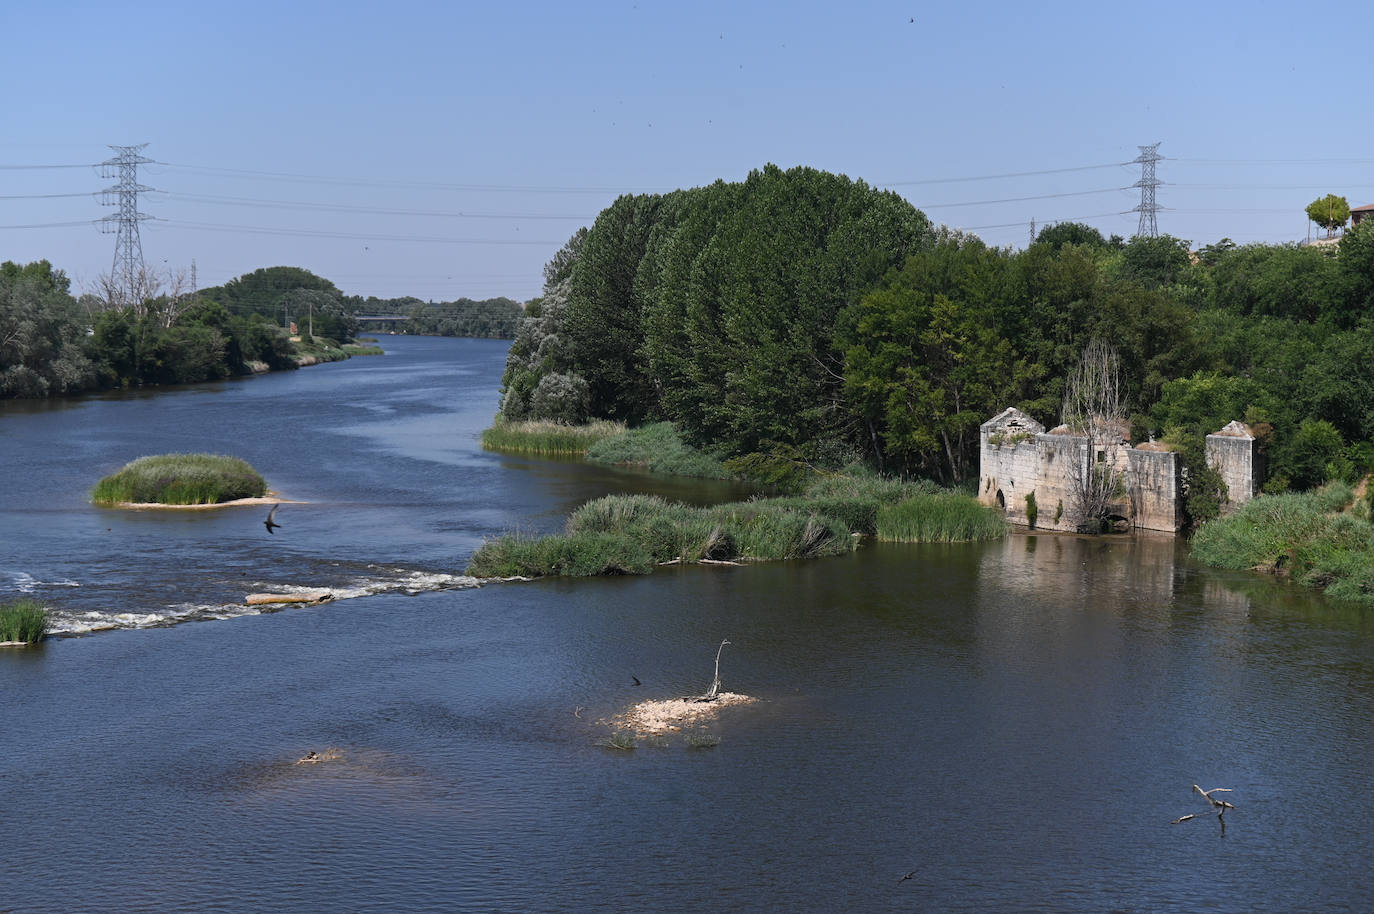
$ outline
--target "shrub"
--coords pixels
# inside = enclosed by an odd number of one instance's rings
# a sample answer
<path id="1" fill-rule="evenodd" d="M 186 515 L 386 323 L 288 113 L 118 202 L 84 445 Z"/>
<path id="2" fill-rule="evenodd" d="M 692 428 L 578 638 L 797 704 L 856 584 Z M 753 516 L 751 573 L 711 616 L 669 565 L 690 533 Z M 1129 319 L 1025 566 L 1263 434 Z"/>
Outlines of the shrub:
<path id="1" fill-rule="evenodd" d="M 12 641 L 34 644 L 43 639 L 47 632 L 49 624 L 48 612 L 41 604 L 34 600 L 22 599 L 8 604 L 0 604 L 0 641 Z"/>
<path id="2" fill-rule="evenodd" d="M 176 505 L 215 504 L 241 498 L 258 497 L 266 494 L 267 488 L 262 476 L 243 460 L 227 456 L 203 454 L 173 454 L 143 457 L 131 462 L 115 473 L 100 480 L 92 491 L 92 498 L 97 504 L 148 503 Z"/>
<path id="3" fill-rule="evenodd" d="M 1038 514 L 1038 508 L 1035 493 L 1032 491 L 1025 496 L 1027 520 L 1029 528 L 1034 530 Z"/>

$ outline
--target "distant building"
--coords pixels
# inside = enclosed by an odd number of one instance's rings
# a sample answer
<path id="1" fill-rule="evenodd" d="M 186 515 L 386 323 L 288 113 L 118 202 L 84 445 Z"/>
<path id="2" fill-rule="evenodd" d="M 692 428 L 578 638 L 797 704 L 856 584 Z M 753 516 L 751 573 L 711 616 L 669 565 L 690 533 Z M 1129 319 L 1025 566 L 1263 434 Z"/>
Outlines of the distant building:
<path id="1" fill-rule="evenodd" d="M 1352 208 L 1350 212 L 1351 226 L 1353 227 L 1359 225 L 1362 220 L 1366 218 L 1374 218 L 1374 203 L 1356 208 Z"/>

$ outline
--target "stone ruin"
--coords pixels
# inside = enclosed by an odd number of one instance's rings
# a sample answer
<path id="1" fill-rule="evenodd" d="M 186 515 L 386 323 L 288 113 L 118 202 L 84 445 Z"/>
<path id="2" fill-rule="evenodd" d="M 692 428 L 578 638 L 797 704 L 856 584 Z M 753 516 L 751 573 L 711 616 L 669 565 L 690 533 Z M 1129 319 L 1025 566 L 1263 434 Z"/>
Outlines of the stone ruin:
<path id="1" fill-rule="evenodd" d="M 1036 508 L 1035 529 L 1074 532 L 1073 508 L 1077 480 L 1083 479 L 1099 464 L 1110 464 L 1123 480 L 1123 490 L 1107 512 L 1121 525 L 1142 529 L 1177 533 L 1184 525 L 1182 469 L 1178 454 L 1162 443 L 1153 441 L 1130 447 L 1127 428 L 1101 429 L 1092 440 L 1063 426 L 1047 432 L 1043 425 L 1018 409 L 1008 408 L 980 426 L 980 467 L 979 502 L 1000 509 L 1011 523 L 1030 525 L 1028 495 L 1033 495 Z M 1254 497 L 1264 469 L 1255 436 L 1246 425 L 1234 421 L 1205 439 L 1206 461 L 1219 471 L 1230 494 L 1223 511 L 1231 510 Z"/>

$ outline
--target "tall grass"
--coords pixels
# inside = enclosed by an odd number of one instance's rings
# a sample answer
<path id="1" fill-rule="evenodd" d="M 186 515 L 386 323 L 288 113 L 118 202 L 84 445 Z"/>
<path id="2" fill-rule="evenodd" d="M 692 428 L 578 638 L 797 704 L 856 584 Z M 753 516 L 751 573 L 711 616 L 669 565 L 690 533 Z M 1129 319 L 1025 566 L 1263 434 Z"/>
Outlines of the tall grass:
<path id="1" fill-rule="evenodd" d="M 946 492 L 915 495 L 894 504 L 884 504 L 878 511 L 876 525 L 878 539 L 891 542 L 961 542 L 1002 537 L 1008 528 L 1001 514 L 966 495 Z"/>
<path id="2" fill-rule="evenodd" d="M 629 430 L 620 435 L 604 438 L 587 449 L 586 457 L 589 461 L 609 465 L 642 467 L 656 474 L 715 479 L 730 479 L 732 475 L 719 460 L 693 447 L 682 440 L 672 422 L 660 422 Z"/>
<path id="3" fill-rule="evenodd" d="M 47 633 L 49 622 L 47 610 L 35 600 L 22 599 L 17 601 L 0 605 L 0 642 L 10 641 L 34 644 L 41 640 Z"/>
<path id="4" fill-rule="evenodd" d="M 596 420 L 584 425 L 572 426 L 550 421 L 507 421 L 498 419 L 496 423 L 482 433 L 483 448 L 498 451 L 563 456 L 582 456 L 594 444 L 603 439 L 625 433 L 624 423 Z"/>
<path id="5" fill-rule="evenodd" d="M 1209 565 L 1236 570 L 1253 569 L 1291 575 L 1295 580 L 1324 588 L 1330 596 L 1374 604 L 1374 526 L 1367 520 L 1341 511 L 1353 497 L 1349 486 L 1338 483 L 1313 492 L 1260 496 L 1245 504 L 1232 515 L 1208 522 L 1194 534 L 1191 545 L 1193 557 Z"/>
<path id="6" fill-rule="evenodd" d="M 654 563 L 649 553 L 630 537 L 605 533 L 581 533 L 531 538 L 516 534 L 510 534 L 485 542 L 474 554 L 465 573 L 473 576 L 491 578 L 514 577 L 535 577 L 549 575 L 580 576 L 646 574 L 652 571 Z"/>
<path id="7" fill-rule="evenodd" d="M 227 456 L 203 454 L 171 454 L 143 457 L 131 462 L 115 473 L 100 480 L 92 491 L 93 502 L 104 505 L 127 503 L 153 503 L 177 505 L 214 504 L 240 498 L 257 497 L 266 494 L 267 488 L 262 476 L 243 460 Z"/>

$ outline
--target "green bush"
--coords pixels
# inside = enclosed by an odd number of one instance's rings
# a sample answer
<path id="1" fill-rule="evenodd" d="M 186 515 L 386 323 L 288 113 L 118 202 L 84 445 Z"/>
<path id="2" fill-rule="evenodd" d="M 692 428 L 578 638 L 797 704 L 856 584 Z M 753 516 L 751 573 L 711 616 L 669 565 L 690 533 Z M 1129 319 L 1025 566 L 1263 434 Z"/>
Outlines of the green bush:
<path id="1" fill-rule="evenodd" d="M 215 504 L 242 498 L 265 496 L 267 488 L 262 476 L 243 460 L 227 456 L 203 454 L 172 454 L 143 457 L 131 462 L 115 473 L 100 480 L 91 493 L 96 504 L 149 503 L 176 505 Z"/>
<path id="2" fill-rule="evenodd" d="M 0 605 L 0 641 L 12 641 L 33 644 L 43 639 L 48 630 L 49 620 L 47 610 L 35 600 L 22 599 L 17 601 Z"/>
<path id="3" fill-rule="evenodd" d="M 966 495 L 943 493 L 913 496 L 895 504 L 885 504 L 879 511 L 877 519 L 877 535 L 879 540 L 895 542 L 960 542 L 1001 537 L 1006 533 L 1006 522 L 1001 514 Z"/>
<path id="4" fill-rule="evenodd" d="M 482 433 L 482 446 L 489 450 L 561 456 L 582 456 L 593 445 L 603 439 L 623 434 L 625 430 L 623 423 L 598 420 L 582 425 L 569 425 L 543 420 L 511 421 L 498 419 L 497 423 Z"/>

